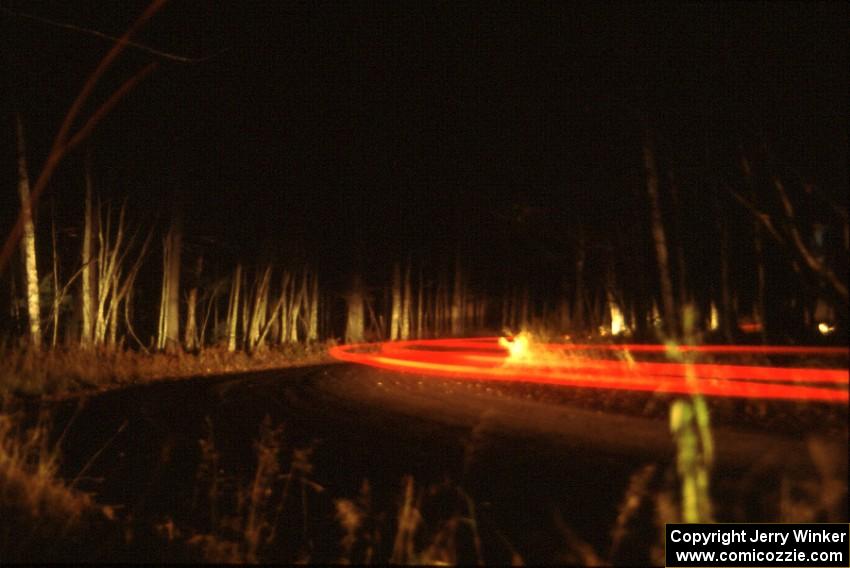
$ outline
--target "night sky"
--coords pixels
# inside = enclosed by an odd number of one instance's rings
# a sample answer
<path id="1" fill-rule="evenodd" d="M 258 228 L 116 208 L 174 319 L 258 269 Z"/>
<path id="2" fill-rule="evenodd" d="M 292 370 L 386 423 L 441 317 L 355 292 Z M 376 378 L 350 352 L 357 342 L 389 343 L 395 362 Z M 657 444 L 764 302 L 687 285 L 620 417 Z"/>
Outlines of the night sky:
<path id="1" fill-rule="evenodd" d="M 738 146 L 767 140 L 784 172 L 807 177 L 846 204 L 847 7 L 845 3 L 579 4 L 500 3 L 472 8 L 446 3 L 235 2 L 173 1 L 146 25 L 137 42 L 200 61 L 185 64 L 166 60 L 98 128 L 90 143 L 98 192 L 117 201 L 127 197 L 139 223 L 167 222 L 172 203 L 183 204 L 187 245 L 215 258 L 248 262 L 314 262 L 332 276 L 360 265 L 371 271 L 389 271 L 391 260 L 413 256 L 437 265 L 459 250 L 477 261 L 479 276 L 502 271 L 557 275 L 570 265 L 577 227 L 582 226 L 594 247 L 617 249 L 633 224 L 645 226 L 640 117 L 647 116 L 656 133 L 660 168 L 674 168 L 693 209 L 706 205 L 710 181 L 725 178 Z M 14 144 L 11 109 L 19 108 L 27 128 L 33 178 L 70 101 L 110 44 L 103 39 L 2 12 L 3 46 L 7 80 L 2 162 L 6 201 L 14 206 Z M 145 7 L 146 2 L 1 2 L 4 8 L 118 37 Z M 43 219 L 53 197 L 62 227 L 79 227 L 83 152 L 68 156 L 38 208 Z M 131 48 L 108 73 L 89 106 L 92 110 L 116 85 L 157 57 Z M 686 238 L 698 244 L 714 238 L 696 225 Z M 9 226 L 12 207 L 4 207 L 1 226 Z M 705 217 L 701 210 L 691 210 L 684 219 Z"/>

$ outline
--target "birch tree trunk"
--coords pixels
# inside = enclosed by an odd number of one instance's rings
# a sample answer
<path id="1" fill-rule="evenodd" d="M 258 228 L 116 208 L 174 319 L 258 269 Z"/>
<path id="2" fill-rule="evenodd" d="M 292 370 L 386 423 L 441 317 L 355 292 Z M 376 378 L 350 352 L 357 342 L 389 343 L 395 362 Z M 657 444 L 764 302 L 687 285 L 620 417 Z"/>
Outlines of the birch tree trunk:
<path id="1" fill-rule="evenodd" d="M 83 238 L 81 254 L 82 271 L 81 294 L 82 325 L 81 338 L 81 345 L 84 349 L 92 346 L 94 325 L 93 300 L 93 268 L 94 263 L 93 244 L 92 183 L 90 154 L 86 157 L 85 168 L 85 185 Z"/>
<path id="2" fill-rule="evenodd" d="M 172 225 L 169 261 L 167 269 L 169 282 L 168 289 L 167 304 L 165 338 L 167 351 L 174 351 L 180 348 L 179 322 L 180 286 L 181 251 L 182 247 L 182 230 L 179 212 Z"/>
<path id="3" fill-rule="evenodd" d="M 234 274 L 230 292 L 226 325 L 227 331 L 227 344 L 229 352 L 235 352 L 237 344 L 237 325 L 239 309 L 239 299 L 241 282 L 242 278 L 241 273 L 241 264 L 237 264 Z"/>
<path id="4" fill-rule="evenodd" d="M 658 267 L 665 329 L 669 337 L 675 337 L 677 333 L 676 317 L 673 291 L 669 268 L 669 254 L 660 206 L 658 176 L 654 151 L 652 145 L 651 134 L 647 126 L 645 133 L 643 148 L 643 152 L 647 191 L 649 199 L 651 220 L 651 227 L 656 254 Z"/>
<path id="5" fill-rule="evenodd" d="M 39 286 L 36 251 L 36 238 L 30 200 L 30 184 L 26 159 L 26 149 L 23 126 L 20 116 L 16 114 L 18 183 L 18 191 L 21 202 L 21 209 L 24 222 L 22 238 L 20 242 L 24 271 L 30 344 L 36 348 L 41 348 L 42 336 L 40 321 L 40 309 Z"/>

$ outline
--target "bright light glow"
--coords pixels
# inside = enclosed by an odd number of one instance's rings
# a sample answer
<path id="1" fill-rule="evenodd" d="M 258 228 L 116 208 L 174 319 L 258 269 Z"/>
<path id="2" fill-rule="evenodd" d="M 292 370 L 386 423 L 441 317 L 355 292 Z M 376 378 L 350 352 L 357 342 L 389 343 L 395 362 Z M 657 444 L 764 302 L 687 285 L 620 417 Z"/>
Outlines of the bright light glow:
<path id="1" fill-rule="evenodd" d="M 629 361 L 600 357 L 599 352 L 664 353 L 665 345 L 534 344 L 526 334 L 510 339 L 498 338 L 452 339 L 404 341 L 375 344 L 336 346 L 329 353 L 337 359 L 398 371 L 449 377 L 456 379 L 528 382 L 576 387 L 603 388 L 689 394 L 697 391 L 705 395 L 765 399 L 787 399 L 848 404 L 848 371 L 841 368 L 830 369 L 696 363 L 690 364 Z M 849 357 L 848 348 L 770 346 L 681 346 L 680 351 L 705 353 L 774 354 L 788 356 Z M 697 380 L 691 381 L 685 379 L 688 372 Z"/>
<path id="2" fill-rule="evenodd" d="M 518 361 L 529 357 L 529 351 L 530 335 L 526 332 L 521 332 L 520 334 L 512 338 L 500 337 L 498 342 L 500 346 L 506 348 L 508 351 L 508 359 L 512 361 Z"/>
<path id="3" fill-rule="evenodd" d="M 611 302 L 609 306 L 610 307 L 611 325 L 611 334 L 615 336 L 619 335 L 625 331 L 626 331 L 625 321 L 622 313 L 617 303 Z"/>
<path id="4" fill-rule="evenodd" d="M 835 331 L 835 326 L 829 324 L 825 322 L 820 322 L 818 325 L 818 331 L 823 335 L 829 335 Z"/>

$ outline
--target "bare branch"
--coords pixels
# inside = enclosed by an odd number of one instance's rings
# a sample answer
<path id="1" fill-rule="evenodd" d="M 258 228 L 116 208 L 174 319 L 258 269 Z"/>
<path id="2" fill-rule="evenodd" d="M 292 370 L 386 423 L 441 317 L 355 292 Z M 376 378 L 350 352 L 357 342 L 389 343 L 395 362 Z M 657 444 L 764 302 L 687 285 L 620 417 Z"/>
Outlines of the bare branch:
<path id="1" fill-rule="evenodd" d="M 781 201 L 786 218 L 786 224 L 792 241 L 798 254 L 807 266 L 827 282 L 844 302 L 848 302 L 848 289 L 846 284 L 827 266 L 812 253 L 805 244 L 794 221 L 794 208 L 781 181 L 778 177 L 774 177 L 773 182 Z"/>
<path id="2" fill-rule="evenodd" d="M 785 245 L 785 238 L 778 232 L 773 223 L 770 216 L 760 210 L 748 200 L 732 189 L 729 190 L 733 197 L 748 209 L 751 213 L 765 228 L 772 237 L 780 244 Z"/>
<path id="3" fill-rule="evenodd" d="M 41 194 L 45 189 L 54 172 L 70 147 L 68 141 L 71 127 L 101 77 L 127 45 L 127 41 L 158 11 L 166 4 L 167 0 L 153 0 L 146 9 L 136 20 L 114 46 L 109 50 L 89 77 L 69 109 L 55 138 L 41 172 L 29 195 L 29 210 L 34 209 Z M 70 141 L 73 146 L 86 137 L 93 127 L 132 87 L 153 70 L 152 63 L 121 86 L 100 108 L 77 135 Z M 17 221 L 0 251 L 0 273 L 4 269 L 21 236 L 26 218 L 26 207 L 22 207 Z"/>
<path id="4" fill-rule="evenodd" d="M 63 154 L 69 152 L 92 133 L 95 126 L 116 106 L 118 102 L 136 86 L 141 81 L 158 67 L 158 63 L 154 62 L 147 65 L 127 80 L 115 91 L 109 97 L 88 120 L 85 124 L 68 142 L 63 149 Z"/>
<path id="5" fill-rule="evenodd" d="M 56 27 L 90 35 L 116 43 L 122 42 L 122 38 L 115 37 L 96 30 L 53 20 L 40 16 L 14 11 L 4 6 L 0 6 L 0 10 L 15 16 Z M 127 40 L 123 40 L 126 46 L 154 55 L 161 58 L 177 62 L 193 64 L 207 61 L 229 50 L 223 49 L 211 55 L 199 58 L 192 58 L 157 49 L 144 44 Z"/>

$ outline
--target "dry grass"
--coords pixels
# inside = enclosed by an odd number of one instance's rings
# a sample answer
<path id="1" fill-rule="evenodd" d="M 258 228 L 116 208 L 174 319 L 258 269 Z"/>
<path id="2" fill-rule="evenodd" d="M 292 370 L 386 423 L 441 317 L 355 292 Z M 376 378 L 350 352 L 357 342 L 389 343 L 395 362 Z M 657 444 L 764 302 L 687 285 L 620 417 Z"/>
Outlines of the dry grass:
<path id="1" fill-rule="evenodd" d="M 280 535 L 280 522 L 284 514 L 295 514 L 286 508 L 296 496 L 301 505 L 301 513 L 305 530 L 307 525 L 307 501 L 309 492 L 322 493 L 324 488 L 310 479 L 313 467 L 310 461 L 312 449 L 294 449 L 288 470 L 281 470 L 281 459 L 284 446 L 282 426 L 273 427 L 268 417 L 261 425 L 259 439 L 255 442 L 256 466 L 250 480 L 237 480 L 235 490 L 229 493 L 225 488 L 234 480 L 225 478 L 219 466 L 219 454 L 215 448 L 210 424 L 208 438 L 200 440 L 202 460 L 198 475 L 199 484 L 208 484 L 207 496 L 210 509 L 209 531 L 195 532 L 187 541 L 189 545 L 199 548 L 205 560 L 220 563 L 256 563 L 262 560 L 289 535 Z M 305 556 L 299 560 L 309 561 L 309 557 Z"/>
<path id="2" fill-rule="evenodd" d="M 57 394 L 92 388 L 105 389 L 135 383 L 186 377 L 242 372 L 327 362 L 327 343 L 294 344 L 250 354 L 243 352 L 229 352 L 223 348 L 208 348 L 196 354 L 184 353 L 169 354 L 161 353 L 149 354 L 127 350 L 64 348 L 49 350 L 37 350 L 0 345 L 0 391 L 29 395 Z"/>
<path id="3" fill-rule="evenodd" d="M 83 558 L 96 552 L 90 542 L 86 546 L 85 541 L 96 534 L 101 544 L 107 541 L 109 532 L 103 529 L 115 515 L 111 508 L 96 505 L 89 495 L 75 491 L 58 477 L 59 457 L 57 449 L 48 445 L 48 426 L 43 416 L 33 427 L 23 428 L 20 416 L 0 412 L 0 562 L 47 560 L 62 560 L 61 553 L 74 549 L 77 555 L 63 558 Z"/>

